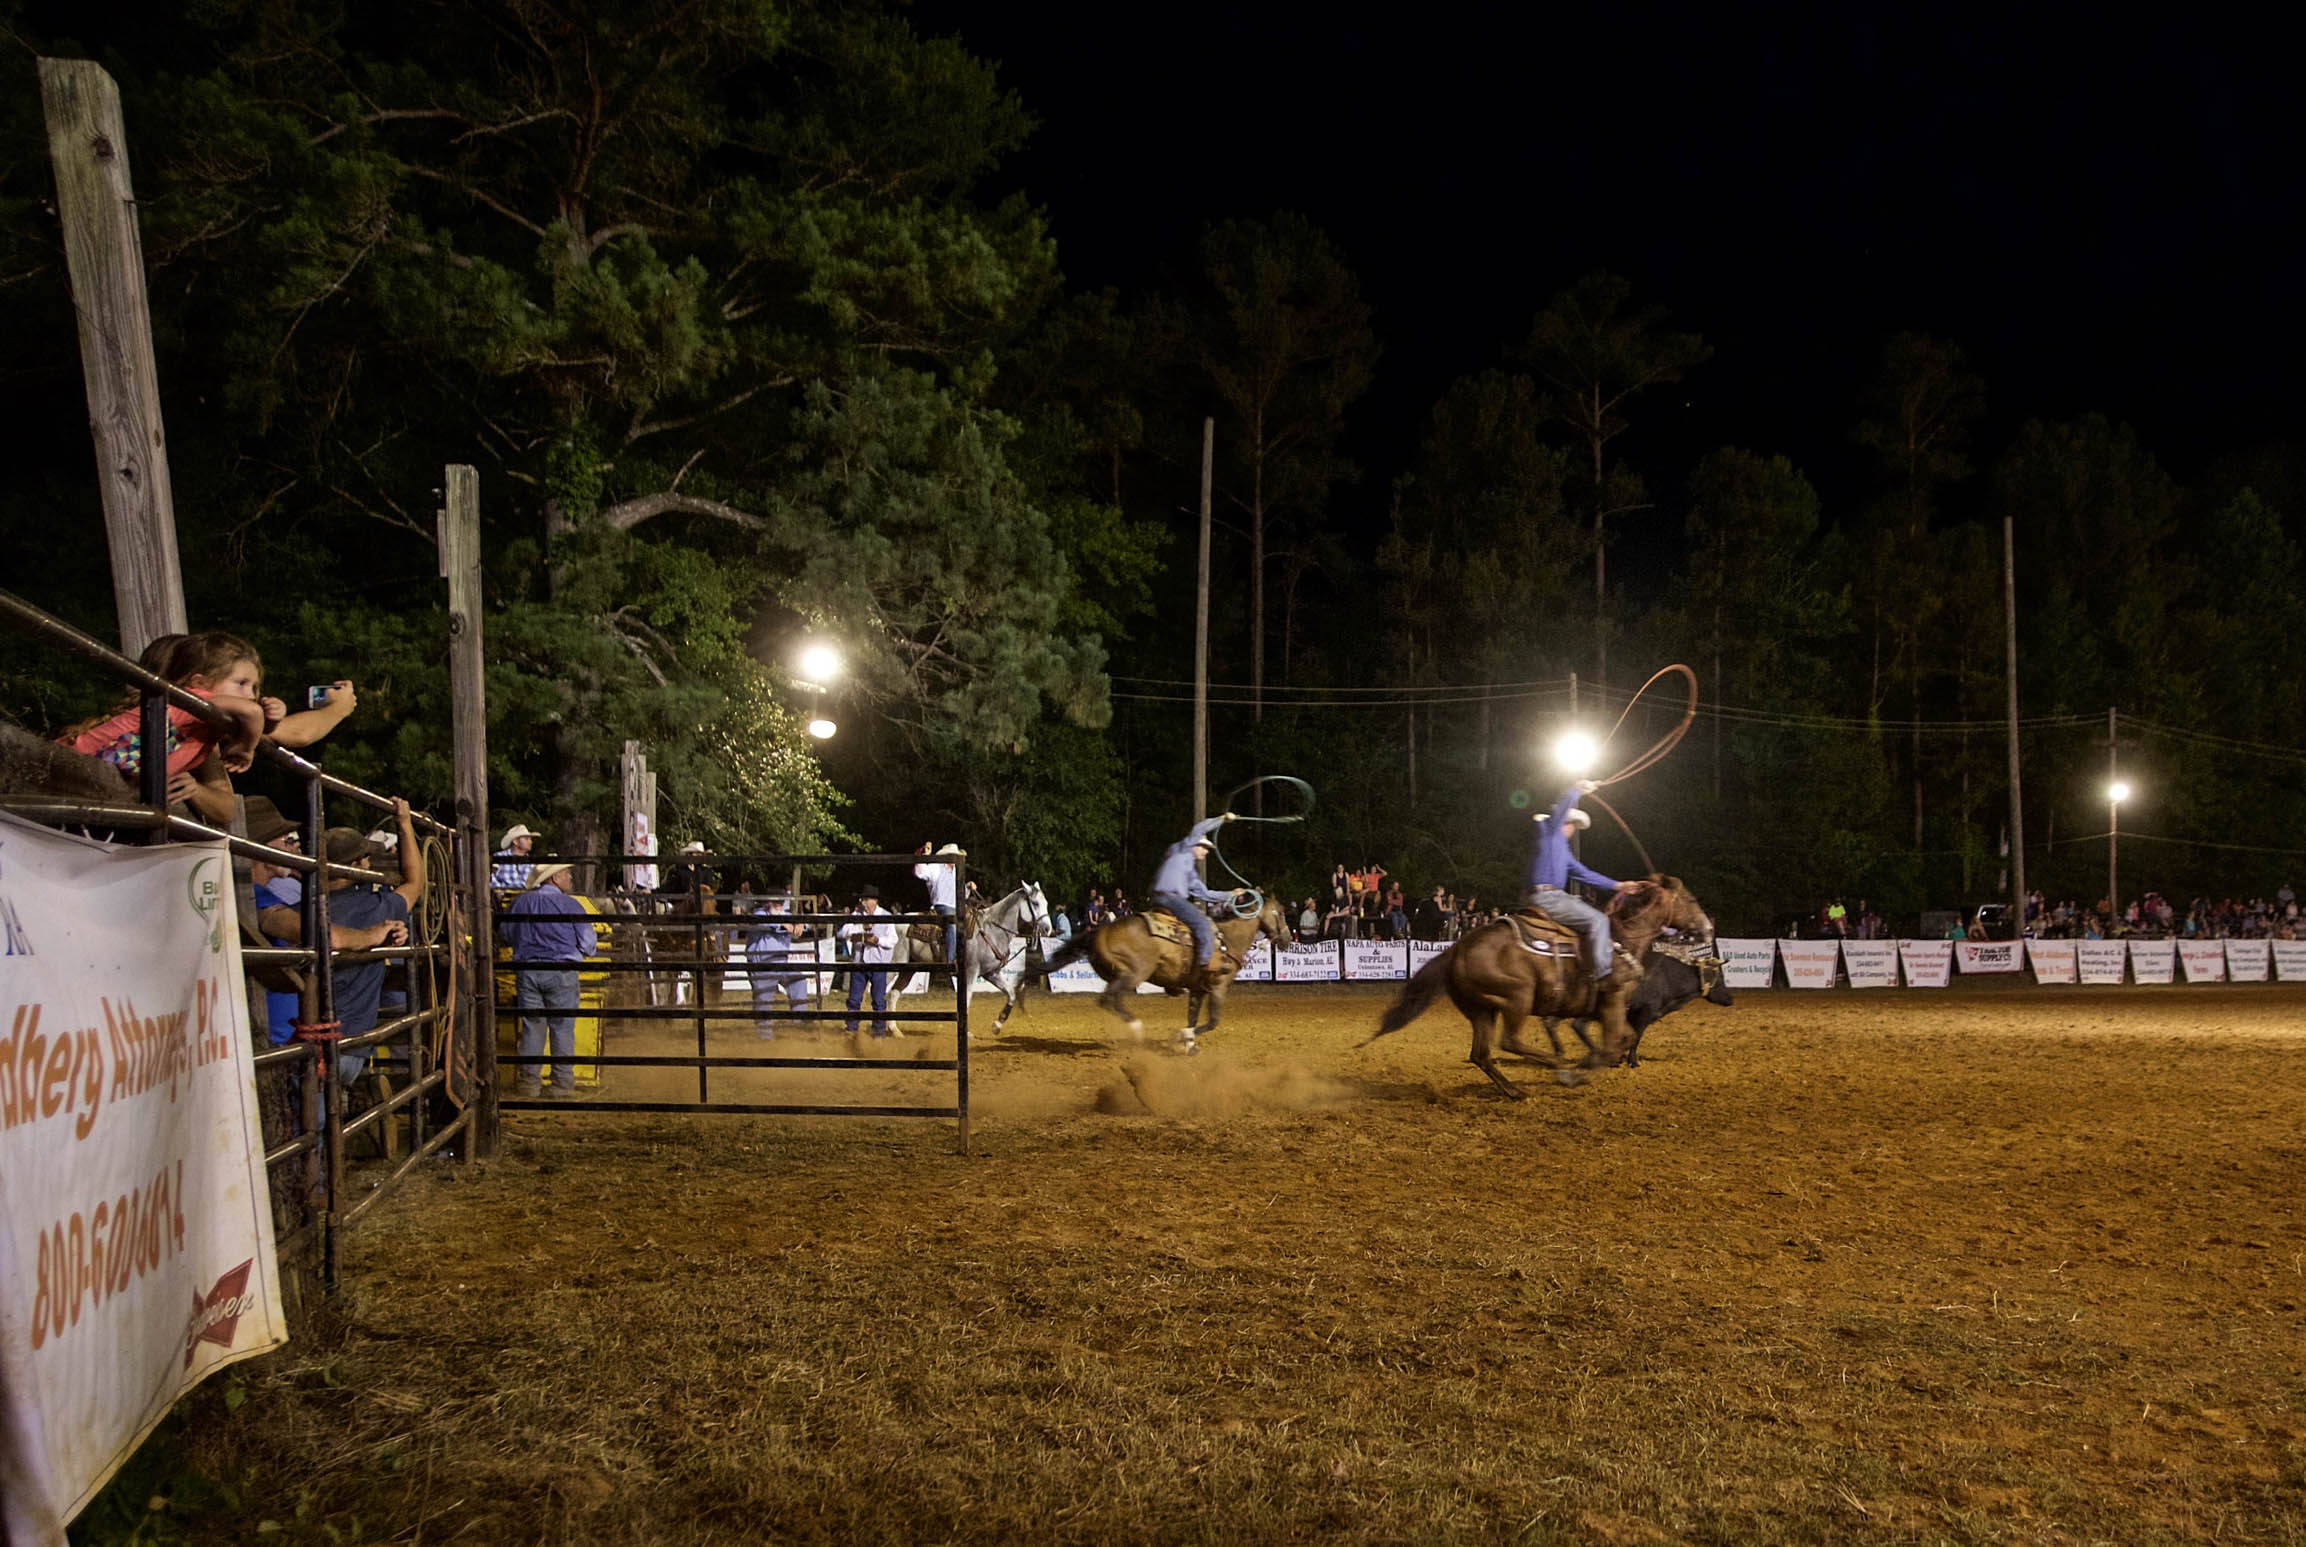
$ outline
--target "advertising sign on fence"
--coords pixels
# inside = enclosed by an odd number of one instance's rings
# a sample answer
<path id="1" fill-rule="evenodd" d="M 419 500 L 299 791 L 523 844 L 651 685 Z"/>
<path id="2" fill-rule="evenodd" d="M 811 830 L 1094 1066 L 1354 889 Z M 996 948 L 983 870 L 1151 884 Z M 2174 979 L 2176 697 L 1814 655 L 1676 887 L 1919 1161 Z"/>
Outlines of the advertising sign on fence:
<path id="1" fill-rule="evenodd" d="M 1262 938 L 1253 940 L 1245 954 L 1243 964 L 1236 974 L 1236 982 L 1272 982 L 1274 976 L 1272 943 Z"/>
<path id="2" fill-rule="evenodd" d="M 1449 949 L 1449 942 L 1410 941 L 1409 969 L 1412 975 Z"/>
<path id="3" fill-rule="evenodd" d="M 1777 943 L 1774 939 L 1737 939 L 1717 938 L 1716 947 L 1723 959 L 1724 982 L 1732 989 L 1758 989 L 1770 987 L 1773 983 Z"/>
<path id="4" fill-rule="evenodd" d="M 66 1526 L 186 1390 L 215 1369 L 285 1343 L 239 951 L 231 859 L 222 844 L 117 850 L 0 818 L 0 1539 L 30 1547 L 64 1547 Z"/>
<path id="5" fill-rule="evenodd" d="M 1953 943 L 1955 958 L 1962 974 L 1997 973 L 2013 973 L 2021 970 L 2022 964 L 2019 941 L 1960 941 Z"/>
<path id="6" fill-rule="evenodd" d="M 2168 940 L 2131 940 L 2129 944 L 2129 960 L 2134 981 L 2139 984 L 2170 984 L 2175 980 L 2176 942 Z"/>
<path id="7" fill-rule="evenodd" d="M 2178 941 L 2178 956 L 2184 967 L 2188 983 L 2224 982 L 2226 958 L 2223 941 Z"/>
<path id="8" fill-rule="evenodd" d="M 2272 960 L 2278 979 L 2283 982 L 2306 982 L 2306 941 L 2277 941 L 2270 942 Z"/>
<path id="9" fill-rule="evenodd" d="M 1903 940 L 1898 943 L 1907 986 L 1915 988 L 1946 988 L 1950 985 L 1953 942 L 1941 940 Z"/>
<path id="10" fill-rule="evenodd" d="M 1896 987 L 1898 979 L 1897 943 L 1889 940 L 1843 940 L 1841 944 L 1842 962 L 1849 984 L 1853 989 L 1864 988 Z"/>
<path id="11" fill-rule="evenodd" d="M 1277 982 L 1334 982 L 1340 979 L 1340 941 L 1325 941 L 1310 945 L 1295 945 L 1277 953 L 1275 974 Z"/>
<path id="12" fill-rule="evenodd" d="M 2128 953 L 2124 942 L 2117 940 L 2084 940 L 2075 942 L 2079 982 L 2088 985 L 2117 985 L 2123 983 Z"/>
<path id="13" fill-rule="evenodd" d="M 2026 942 L 2028 960 L 2036 982 L 2040 984 L 2073 984 L 2076 980 L 2077 968 L 2075 947 L 2076 942 L 2070 939 L 2030 940 Z"/>
<path id="14" fill-rule="evenodd" d="M 1838 942 L 1831 940 L 1793 941 L 1777 941 L 1778 955 L 1784 966 L 1789 987 L 1814 989 L 1831 988 L 1836 981 L 1840 954 Z"/>
<path id="15" fill-rule="evenodd" d="M 1404 941 L 1355 940 L 1343 943 L 1345 979 L 1351 981 L 1400 981 L 1408 976 L 1408 943 Z"/>
<path id="16" fill-rule="evenodd" d="M 2269 979 L 2269 949 L 2271 942 L 2263 939 L 2249 940 L 2229 940 L 2225 942 L 2228 978 L 2234 982 L 2263 982 Z"/>

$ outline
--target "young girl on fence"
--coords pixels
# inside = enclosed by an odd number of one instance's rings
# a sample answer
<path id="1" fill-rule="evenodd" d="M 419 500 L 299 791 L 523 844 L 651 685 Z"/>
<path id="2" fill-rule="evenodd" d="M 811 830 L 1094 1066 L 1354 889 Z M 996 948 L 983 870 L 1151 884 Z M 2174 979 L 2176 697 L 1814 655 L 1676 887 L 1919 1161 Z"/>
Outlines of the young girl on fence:
<path id="1" fill-rule="evenodd" d="M 164 636 L 145 648 L 141 665 L 226 712 L 235 722 L 229 733 L 187 709 L 169 704 L 166 711 L 166 755 L 169 799 L 192 801 L 204 814 L 215 820 L 216 789 L 222 788 L 223 820 L 230 820 L 231 789 L 227 781 L 203 782 L 196 772 L 214 750 L 228 773 L 247 770 L 258 742 L 276 718 L 255 695 L 262 671 L 254 648 L 230 633 L 211 633 Z M 132 692 L 110 717 L 81 722 L 57 738 L 75 750 L 108 763 L 132 781 L 140 776 L 143 757 L 140 696 Z"/>

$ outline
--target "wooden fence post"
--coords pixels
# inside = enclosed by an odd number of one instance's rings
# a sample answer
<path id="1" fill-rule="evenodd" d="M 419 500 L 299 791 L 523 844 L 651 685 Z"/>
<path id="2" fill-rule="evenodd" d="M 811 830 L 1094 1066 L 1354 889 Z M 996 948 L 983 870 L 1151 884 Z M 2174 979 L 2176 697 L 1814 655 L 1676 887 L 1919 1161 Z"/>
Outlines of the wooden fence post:
<path id="1" fill-rule="evenodd" d="M 188 631 L 138 226 L 117 86 L 93 61 L 41 58 L 38 67 L 71 291 L 74 301 L 124 655 L 135 657 L 159 635 Z"/>
<path id="2" fill-rule="evenodd" d="M 443 506 L 438 517 L 439 570 L 448 583 L 456 828 L 459 836 L 460 872 L 470 900 L 472 985 L 469 1006 L 475 1077 L 473 1140 L 466 1158 L 483 1158 L 495 1154 L 498 1138 L 494 934 L 486 737 L 482 579 L 477 470 L 459 463 L 444 469 Z"/>

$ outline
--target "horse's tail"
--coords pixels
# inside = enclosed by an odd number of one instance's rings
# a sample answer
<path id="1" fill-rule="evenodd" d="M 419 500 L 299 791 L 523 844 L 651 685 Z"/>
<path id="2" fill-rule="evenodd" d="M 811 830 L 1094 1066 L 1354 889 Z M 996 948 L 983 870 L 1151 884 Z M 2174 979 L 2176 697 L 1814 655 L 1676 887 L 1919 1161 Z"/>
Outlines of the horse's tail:
<path id="1" fill-rule="evenodd" d="M 1359 1046 L 1364 1048 L 1379 1038 L 1403 1028 L 1428 1010 L 1445 989 L 1451 964 L 1446 953 L 1434 958 L 1409 979 L 1391 1006 L 1386 1010 L 1376 1031 Z"/>
<path id="2" fill-rule="evenodd" d="M 1090 949 L 1092 932 L 1084 930 L 1053 955 L 1045 955 L 1039 971 L 1026 974 L 1026 982 L 1043 981 L 1050 975 L 1086 957 Z"/>

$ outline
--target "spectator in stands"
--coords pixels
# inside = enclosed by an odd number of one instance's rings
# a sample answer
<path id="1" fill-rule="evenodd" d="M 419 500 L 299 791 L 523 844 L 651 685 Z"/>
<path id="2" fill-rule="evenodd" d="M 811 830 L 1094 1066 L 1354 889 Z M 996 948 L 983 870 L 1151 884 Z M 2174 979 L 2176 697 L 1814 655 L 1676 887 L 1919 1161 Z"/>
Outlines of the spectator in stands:
<path id="1" fill-rule="evenodd" d="M 809 1007 L 814 974 L 790 969 L 795 940 L 805 933 L 805 925 L 784 921 L 785 905 L 781 896 L 764 899 L 756 916 L 769 920 L 754 927 L 744 949 L 751 966 L 750 977 L 756 1028 L 760 1039 L 774 1038 L 773 1022 L 780 992 L 788 999 L 791 1010 L 804 1013 Z"/>
<path id="2" fill-rule="evenodd" d="M 1137 911 L 1127 898 L 1124 891 L 1116 885 L 1114 892 L 1110 910 L 1111 917 L 1115 919 L 1123 919 L 1133 916 Z"/>
<path id="3" fill-rule="evenodd" d="M 1341 907 L 1351 911 L 1356 887 L 1344 864 L 1340 862 L 1334 868 L 1330 881 L 1330 894 L 1329 905 L 1332 910 Z"/>
<path id="4" fill-rule="evenodd" d="M 848 973 L 846 1032 L 853 1037 L 859 1033 L 860 1010 L 868 988 L 871 994 L 874 1014 L 872 1035 L 879 1039 L 893 1034 L 886 1016 L 888 969 L 898 937 L 898 926 L 882 919 L 877 886 L 867 884 L 859 892 L 858 917 L 839 926 L 838 936 L 852 941 L 852 959 L 860 968 Z"/>
<path id="5" fill-rule="evenodd" d="M 1304 902 L 1297 921 L 1297 937 L 1301 943 L 1311 943 L 1319 939 L 1322 917 L 1313 897 L 1307 897 Z"/>
<path id="6" fill-rule="evenodd" d="M 1350 896 L 1345 901 L 1333 902 L 1324 919 L 1324 934 L 1326 938 L 1342 940 L 1351 938 L 1354 919 L 1353 905 Z"/>
<path id="7" fill-rule="evenodd" d="M 497 861 L 492 871 L 492 886 L 501 891 L 526 891 L 533 883 L 533 868 L 525 858 L 531 853 L 538 834 L 524 824 L 516 824 L 506 831 L 495 857 Z"/>
<path id="8" fill-rule="evenodd" d="M 552 1058 L 550 1096 L 565 1100 L 575 1096 L 574 1013 L 580 1005 L 580 965 L 599 949 L 598 927 L 582 904 L 571 895 L 573 870 L 567 863 L 547 863 L 534 869 L 530 887 L 513 903 L 499 933 L 510 944 L 516 960 L 543 964 L 516 969 L 516 1004 L 522 1012 L 518 1047 L 523 1058 L 544 1055 L 549 1034 Z M 542 1096 L 545 1066 L 525 1064 L 516 1067 L 516 1093 L 525 1099 Z"/>
<path id="9" fill-rule="evenodd" d="M 228 714 L 233 722 L 230 730 L 219 728 L 191 710 L 172 705 L 167 708 L 165 749 L 169 800 L 187 802 L 202 819 L 219 825 L 231 822 L 236 802 L 227 775 L 250 768 L 256 745 L 268 728 L 266 711 L 253 694 L 262 672 L 253 647 L 234 635 L 212 632 L 196 635 L 164 636 L 147 647 L 139 664 Z M 133 782 L 142 776 L 141 697 L 131 692 L 110 715 L 75 724 L 58 739 L 74 750 L 109 764 Z"/>
<path id="10" fill-rule="evenodd" d="M 1420 899 L 1411 922 L 1413 934 L 1418 939 L 1430 941 L 1443 938 L 1445 893 L 1442 887 L 1436 886 L 1430 898 Z"/>
<path id="11" fill-rule="evenodd" d="M 1093 930 L 1107 921 L 1109 916 L 1108 906 L 1100 890 L 1093 887 L 1088 890 L 1082 913 L 1085 928 Z"/>
<path id="12" fill-rule="evenodd" d="M 1406 940 L 1410 934 L 1404 890 L 1396 879 L 1387 888 L 1384 894 L 1387 923 L 1390 931 L 1388 938 L 1396 940 Z"/>
<path id="13" fill-rule="evenodd" d="M 403 877 L 396 887 L 386 888 L 372 867 L 372 855 L 366 835 L 349 828 L 328 829 L 325 860 L 332 866 L 351 867 L 357 874 L 328 876 L 327 884 L 332 941 L 345 949 L 337 929 L 359 931 L 387 925 L 383 945 L 407 944 L 411 908 L 423 894 L 426 880 L 424 857 L 414 835 L 410 809 L 405 799 L 395 799 L 394 807 Z M 376 1029 L 387 969 L 385 960 L 337 966 L 334 972 L 334 1001 L 340 1036 L 347 1041 Z M 348 1086 L 358 1078 L 370 1055 L 362 1049 L 340 1055 L 339 1076 Z"/>

